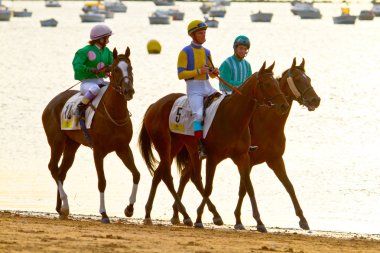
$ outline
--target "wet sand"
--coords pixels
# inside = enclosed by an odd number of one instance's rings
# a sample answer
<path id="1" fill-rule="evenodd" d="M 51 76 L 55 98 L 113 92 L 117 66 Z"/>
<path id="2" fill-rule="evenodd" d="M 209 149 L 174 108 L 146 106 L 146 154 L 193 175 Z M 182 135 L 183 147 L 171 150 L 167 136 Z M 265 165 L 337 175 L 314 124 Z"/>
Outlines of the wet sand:
<path id="1" fill-rule="evenodd" d="M 155 225 L 149 226 L 142 225 L 142 219 L 111 218 L 111 224 L 102 224 L 93 216 L 75 216 L 67 220 L 59 220 L 56 214 L 0 211 L 0 252 L 117 252 L 305 252 L 380 252 L 380 243 L 379 238 L 371 236 L 363 236 L 352 234 L 305 233 L 301 231 L 269 231 L 266 235 L 253 230 L 237 231 L 230 228 L 219 228 L 209 227 L 205 229 L 196 229 L 191 227 L 167 225 L 167 221 L 154 221 Z"/>

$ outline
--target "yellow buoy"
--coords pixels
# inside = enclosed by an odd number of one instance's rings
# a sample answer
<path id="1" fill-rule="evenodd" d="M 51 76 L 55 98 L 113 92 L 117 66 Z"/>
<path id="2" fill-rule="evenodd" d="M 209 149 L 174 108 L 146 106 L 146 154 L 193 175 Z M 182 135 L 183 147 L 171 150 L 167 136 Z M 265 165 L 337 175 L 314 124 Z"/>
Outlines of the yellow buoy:
<path id="1" fill-rule="evenodd" d="M 161 51 L 161 47 L 160 43 L 156 40 L 150 40 L 147 45 L 147 49 L 149 54 L 159 54 Z"/>

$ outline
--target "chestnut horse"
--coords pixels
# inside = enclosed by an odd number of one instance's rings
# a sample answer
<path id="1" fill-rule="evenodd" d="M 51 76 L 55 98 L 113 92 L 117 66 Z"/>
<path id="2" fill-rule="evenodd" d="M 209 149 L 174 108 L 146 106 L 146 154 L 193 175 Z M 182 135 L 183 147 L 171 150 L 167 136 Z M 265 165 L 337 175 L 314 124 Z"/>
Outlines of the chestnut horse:
<path id="1" fill-rule="evenodd" d="M 104 223 L 109 223 L 109 219 L 106 212 L 105 206 L 104 193 L 106 186 L 106 182 L 103 165 L 103 160 L 108 153 L 115 151 L 116 153 L 133 175 L 133 186 L 132 193 L 129 199 L 130 203 L 125 209 L 125 215 L 129 217 L 133 216 L 133 208 L 136 198 L 137 188 L 140 178 L 140 174 L 135 165 L 133 155 L 129 145 L 132 138 L 133 130 L 129 112 L 127 106 L 127 101 L 131 100 L 135 92 L 133 86 L 133 76 L 130 58 L 130 50 L 128 46 L 124 54 L 118 55 L 116 48 L 113 51 L 114 62 L 111 67 L 110 83 L 96 111 L 91 127 L 88 131 L 92 141 L 93 155 L 98 178 L 98 187 L 100 194 L 100 207 L 99 211 L 102 217 L 101 221 Z M 48 165 L 50 171 L 57 185 L 57 197 L 56 210 L 62 219 L 66 219 L 69 214 L 69 208 L 68 199 L 63 187 L 67 172 L 73 164 L 76 152 L 80 145 L 91 146 L 81 130 L 62 131 L 60 125 L 60 115 L 63 107 L 67 100 L 80 91 L 72 90 L 68 90 L 61 93 L 51 100 L 45 109 L 42 115 L 42 120 L 43 124 L 51 151 L 50 161 Z M 63 158 L 59 166 L 58 165 L 60 159 L 63 154 Z"/>
<path id="2" fill-rule="evenodd" d="M 284 186 L 291 197 L 296 213 L 300 220 L 299 224 L 301 228 L 308 230 L 309 226 L 297 199 L 294 189 L 286 173 L 285 165 L 282 157 L 284 153 L 286 140 L 284 132 L 285 126 L 293 101 L 297 101 L 299 104 L 307 107 L 310 112 L 319 106 L 320 99 L 314 90 L 311 84 L 311 79 L 306 75 L 304 67 L 305 60 L 297 67 L 295 57 L 291 67 L 285 71 L 279 79 L 280 88 L 285 95 L 290 106 L 289 111 L 283 115 L 279 115 L 276 111 L 267 107 L 261 107 L 253 113 L 249 126 L 251 137 L 251 144 L 260 147 L 257 151 L 249 153 L 250 157 L 250 167 L 266 162 Z M 194 183 L 196 176 L 188 160 L 186 150 L 183 150 L 177 158 L 178 168 L 182 169 L 180 183 L 178 189 L 178 193 L 181 198 L 185 187 L 190 178 Z M 236 220 L 235 229 L 244 229 L 240 218 L 242 202 L 246 192 L 244 182 L 240 182 L 239 198 L 235 213 Z M 256 210 L 257 229 L 262 232 L 266 232 L 266 229 L 260 218 L 258 210 Z M 173 205 L 174 214 L 171 220 L 173 224 L 179 224 L 178 212 L 175 205 Z M 213 212 L 214 220 L 222 220 L 212 204 L 213 209 L 209 210 Z"/>
<path id="3" fill-rule="evenodd" d="M 254 201 L 254 193 L 249 174 L 249 154 L 250 136 L 248 126 L 254 109 L 260 105 L 267 104 L 274 105 L 279 113 L 285 113 L 288 109 L 288 104 L 283 94 L 280 90 L 278 82 L 273 76 L 274 62 L 267 70 L 264 63 L 259 71 L 252 75 L 240 88 L 242 95 L 236 94 L 226 97 L 220 104 L 205 140 L 205 145 L 208 155 L 206 163 L 206 184 L 202 202 L 198 209 L 198 216 L 195 225 L 197 227 L 203 227 L 201 216 L 206 202 L 210 204 L 209 198 L 211 194 L 214 175 L 217 164 L 226 158 L 230 157 L 238 167 L 241 179 L 248 190 L 249 195 Z M 164 124 L 161 122 L 168 122 L 170 111 L 176 99 L 185 94 L 168 94 L 149 107 L 145 114 L 139 138 L 139 145 L 142 156 L 148 168 L 154 176 L 152 182 L 150 193 L 146 206 L 145 224 L 152 224 L 150 215 L 157 187 L 160 181 L 164 181 L 174 198 L 179 211 L 184 217 L 184 223 L 192 226 L 192 222 L 174 188 L 171 172 L 171 166 L 173 159 L 184 147 L 188 150 L 194 169 L 199 171 L 193 174 L 197 177 L 196 186 L 203 188 L 200 176 L 201 162 L 198 157 L 196 139 L 192 136 L 178 134 L 170 132 L 168 123 Z M 153 155 L 152 146 L 153 144 L 160 157 L 159 166 L 155 169 L 157 161 Z M 252 206 L 253 211 L 258 208 Z M 256 203 L 252 200 L 252 205 Z"/>

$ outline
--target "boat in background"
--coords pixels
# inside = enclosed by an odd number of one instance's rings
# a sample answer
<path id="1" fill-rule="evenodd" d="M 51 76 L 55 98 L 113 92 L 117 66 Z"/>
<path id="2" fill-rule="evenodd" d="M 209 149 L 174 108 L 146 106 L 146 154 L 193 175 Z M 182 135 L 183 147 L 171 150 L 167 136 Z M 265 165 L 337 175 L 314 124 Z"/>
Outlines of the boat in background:
<path id="1" fill-rule="evenodd" d="M 26 8 L 21 11 L 13 11 L 13 16 L 16 17 L 30 17 L 32 16 L 32 12 L 28 11 Z"/>
<path id="2" fill-rule="evenodd" d="M 42 20 L 40 20 L 40 23 L 43 28 L 44 27 L 56 27 L 58 23 L 58 21 L 53 18 L 50 19 Z"/>
<path id="3" fill-rule="evenodd" d="M 80 14 L 80 18 L 82 22 L 104 22 L 106 17 L 105 14 L 98 13 L 92 12 L 88 12 L 86 13 Z"/>
<path id="4" fill-rule="evenodd" d="M 313 3 L 303 2 L 296 2 L 291 9 L 291 12 L 295 15 L 299 15 L 297 14 L 301 11 L 315 11 L 316 9 L 313 5 Z"/>
<path id="5" fill-rule="evenodd" d="M 0 1 L 0 21 L 9 21 L 11 17 L 11 12 L 8 7 L 7 7 L 4 5 L 2 5 L 1 0 Z"/>
<path id="6" fill-rule="evenodd" d="M 114 16 L 114 12 L 113 12 L 105 7 L 105 5 L 99 0 L 97 1 L 86 1 L 83 7 L 82 6 L 82 10 L 85 14 L 90 13 L 92 13 L 89 15 L 96 14 L 103 14 L 107 19 L 115 17 Z M 88 17 L 91 19 L 94 17 Z"/>
<path id="7" fill-rule="evenodd" d="M 121 13 L 125 13 L 127 10 L 127 6 L 119 0 L 114 1 L 108 0 L 106 0 L 104 3 L 106 9 L 111 11 L 114 12 Z"/>
<path id="8" fill-rule="evenodd" d="M 358 18 L 360 20 L 373 20 L 375 16 L 375 15 L 372 11 L 368 10 L 362 10 L 359 15 Z"/>
<path id="9" fill-rule="evenodd" d="M 219 24 L 219 21 L 214 18 L 214 17 L 211 19 L 210 19 L 206 16 L 204 17 L 205 21 L 205 22 L 209 28 L 217 28 Z"/>
<path id="10" fill-rule="evenodd" d="M 373 12 L 376 17 L 380 16 L 380 4 L 378 3 L 374 3 L 372 8 L 371 11 Z"/>
<path id="11" fill-rule="evenodd" d="M 260 12 L 254 13 L 253 12 L 250 16 L 252 22 L 271 22 L 272 16 L 273 18 L 273 13 L 267 13 L 259 11 Z"/>
<path id="12" fill-rule="evenodd" d="M 171 16 L 170 16 L 166 13 L 158 11 L 154 11 L 148 18 L 149 18 L 149 23 L 153 25 L 158 24 L 170 24 L 170 22 Z"/>
<path id="13" fill-rule="evenodd" d="M 203 2 L 201 6 L 200 5 L 200 10 L 201 10 L 203 14 L 207 14 L 212 6 L 212 3 L 207 2 Z"/>
<path id="14" fill-rule="evenodd" d="M 225 16 L 226 12 L 226 10 L 224 6 L 220 5 L 213 5 L 210 9 L 208 13 L 209 15 L 209 17 L 219 17 L 223 18 Z"/>
<path id="15" fill-rule="evenodd" d="M 298 14 L 299 15 L 301 19 L 321 19 L 322 15 L 321 16 L 320 10 L 315 8 L 315 10 L 299 11 Z"/>
<path id="16" fill-rule="evenodd" d="M 173 0 L 153 0 L 154 4 L 157 6 L 173 6 L 175 5 L 175 1 Z"/>
<path id="17" fill-rule="evenodd" d="M 159 9 L 155 11 L 155 13 L 161 16 L 166 16 L 164 15 L 171 16 L 173 20 L 178 21 L 183 20 L 184 18 L 185 13 L 175 8 L 171 8 L 169 9 Z"/>
<path id="18" fill-rule="evenodd" d="M 49 0 L 47 1 L 45 0 L 45 6 L 48 7 L 61 7 L 61 4 L 56 0 Z"/>
<path id="19" fill-rule="evenodd" d="M 342 7 L 341 10 L 341 15 L 339 16 L 333 17 L 333 20 L 334 24 L 355 24 L 356 18 L 358 17 L 351 15 L 350 16 L 350 11 L 349 7 Z"/>

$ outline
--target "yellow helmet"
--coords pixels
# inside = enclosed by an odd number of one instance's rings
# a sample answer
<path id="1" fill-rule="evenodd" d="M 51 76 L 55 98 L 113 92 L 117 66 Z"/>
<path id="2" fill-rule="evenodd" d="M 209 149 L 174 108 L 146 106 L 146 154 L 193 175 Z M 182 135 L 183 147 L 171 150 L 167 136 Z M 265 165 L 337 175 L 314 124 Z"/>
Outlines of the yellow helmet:
<path id="1" fill-rule="evenodd" d="M 206 30 L 208 26 L 207 25 L 206 23 L 200 20 L 195 20 L 191 21 L 188 25 L 187 29 L 188 31 L 188 35 L 190 35 L 194 32 L 200 30 Z"/>

